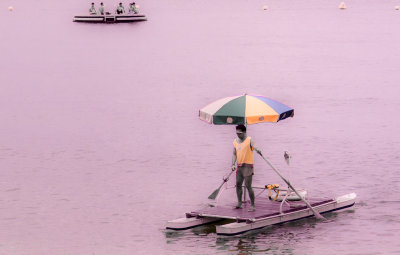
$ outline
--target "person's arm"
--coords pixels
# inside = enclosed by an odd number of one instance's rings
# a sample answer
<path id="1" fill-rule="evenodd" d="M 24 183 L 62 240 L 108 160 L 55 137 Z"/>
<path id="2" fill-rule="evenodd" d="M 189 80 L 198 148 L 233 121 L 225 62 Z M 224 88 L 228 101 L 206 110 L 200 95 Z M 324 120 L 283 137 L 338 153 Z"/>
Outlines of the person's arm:
<path id="1" fill-rule="evenodd" d="M 261 150 L 257 147 L 252 139 L 251 138 L 250 144 L 253 149 L 260 155 L 262 155 L 262 154 Z"/>
<path id="2" fill-rule="evenodd" d="M 233 148 L 232 163 L 232 171 L 235 171 L 236 169 L 236 161 L 237 159 L 236 150 L 237 149 Z"/>

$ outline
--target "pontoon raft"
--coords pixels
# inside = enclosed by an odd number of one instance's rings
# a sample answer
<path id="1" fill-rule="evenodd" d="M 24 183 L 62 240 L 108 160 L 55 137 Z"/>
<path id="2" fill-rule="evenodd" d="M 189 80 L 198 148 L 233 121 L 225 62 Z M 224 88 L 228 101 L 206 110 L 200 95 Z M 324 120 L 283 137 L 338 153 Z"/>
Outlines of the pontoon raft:
<path id="1" fill-rule="evenodd" d="M 142 21 L 146 21 L 147 19 L 145 15 L 141 14 L 130 14 L 126 15 L 79 15 L 74 17 L 73 20 L 75 22 L 98 23 L 124 23 Z"/>
<path id="2" fill-rule="evenodd" d="M 252 212 L 248 212 L 249 203 L 243 203 L 243 209 L 231 209 L 234 204 L 220 205 L 186 213 L 186 217 L 168 221 L 166 225 L 166 229 L 179 230 L 189 229 L 198 226 L 215 222 L 226 219 L 234 220 L 234 222 L 228 224 L 215 226 L 217 235 L 235 235 L 272 225 L 301 219 L 314 216 L 313 212 L 308 208 L 304 202 L 300 200 L 296 201 L 285 201 L 279 202 L 272 199 L 261 199 L 256 200 L 256 211 Z M 351 193 L 346 195 L 340 196 L 333 199 L 307 199 L 313 208 L 321 214 L 351 207 L 355 204 L 356 194 Z"/>

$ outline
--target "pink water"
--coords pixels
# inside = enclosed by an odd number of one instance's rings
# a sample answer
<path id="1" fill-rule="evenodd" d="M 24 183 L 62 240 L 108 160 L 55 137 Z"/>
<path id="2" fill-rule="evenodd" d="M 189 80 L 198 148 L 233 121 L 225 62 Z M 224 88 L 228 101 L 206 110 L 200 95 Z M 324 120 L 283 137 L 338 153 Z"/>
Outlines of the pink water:
<path id="1" fill-rule="evenodd" d="M 137 1 L 149 21 L 135 24 L 78 24 L 72 22 L 72 16 L 86 12 L 90 4 L 80 1 L 26 1 L 4 0 L 0 9 L 0 234 L 0 255 L 45 255 L 212 254 L 395 254 L 400 253 L 399 146 L 399 110 L 400 12 L 393 10 L 398 1 L 356 0 L 347 2 L 347 11 L 338 10 L 339 1 L 215 1 Z M 283 159 L 283 150 L 292 153 L 292 181 L 295 186 L 306 188 L 310 195 L 331 197 L 354 192 L 358 194 L 357 203 L 352 209 L 328 215 L 325 223 L 310 219 L 267 228 L 234 238 L 218 238 L 212 228 L 203 227 L 181 232 L 165 231 L 165 223 L 203 205 L 207 197 L 220 183 L 222 176 L 229 171 L 234 129 L 228 126 L 210 126 L 198 120 L 198 109 L 219 98 L 244 93 L 268 96 L 295 108 L 295 117 L 276 124 L 249 125 L 248 131 L 267 157 L 287 176 L 290 172 Z M 254 184 L 283 183 L 258 156 Z M 104 2 L 109 9 L 118 2 L 108 1 Z M 264 4 L 269 6 L 269 11 L 263 11 Z M 14 12 L 7 11 L 12 4 Z"/>

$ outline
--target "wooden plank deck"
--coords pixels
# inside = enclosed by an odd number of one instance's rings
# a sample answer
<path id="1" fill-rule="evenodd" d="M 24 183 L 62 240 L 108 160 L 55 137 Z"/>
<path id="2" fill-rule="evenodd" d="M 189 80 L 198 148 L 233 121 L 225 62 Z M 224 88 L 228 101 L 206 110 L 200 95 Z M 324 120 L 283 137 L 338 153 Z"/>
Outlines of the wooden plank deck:
<path id="1" fill-rule="evenodd" d="M 266 199 L 260 199 L 255 201 L 256 211 L 252 212 L 247 212 L 250 206 L 250 202 L 243 203 L 243 209 L 233 209 L 233 206 L 237 204 L 235 203 L 223 205 L 219 205 L 187 213 L 187 217 L 210 217 L 232 219 L 236 219 L 238 222 L 263 218 L 280 214 L 280 208 L 281 202 L 273 201 Z M 284 213 L 287 213 L 305 209 L 306 207 L 305 203 L 301 201 L 290 201 L 290 206 L 284 203 L 282 208 Z M 312 206 L 316 206 L 321 204 L 328 203 L 334 201 L 333 199 L 306 199 Z"/>

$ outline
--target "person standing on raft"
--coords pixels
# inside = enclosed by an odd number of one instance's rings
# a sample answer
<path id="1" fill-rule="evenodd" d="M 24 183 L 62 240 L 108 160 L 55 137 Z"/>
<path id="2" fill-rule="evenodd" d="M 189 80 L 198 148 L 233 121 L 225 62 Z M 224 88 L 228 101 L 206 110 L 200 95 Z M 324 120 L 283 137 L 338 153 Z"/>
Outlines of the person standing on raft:
<path id="1" fill-rule="evenodd" d="M 254 149 L 259 155 L 262 155 L 261 151 L 256 147 L 253 140 L 246 133 L 246 126 L 242 125 L 238 125 L 236 128 L 236 133 L 238 137 L 234 139 L 233 143 L 232 170 L 233 171 L 237 170 L 236 175 L 236 188 L 238 203 L 233 209 L 242 209 L 242 198 L 243 188 L 242 190 L 243 180 L 245 183 L 245 187 L 247 188 L 251 202 L 251 205 L 248 211 L 250 212 L 255 211 L 255 199 L 254 192 L 252 188 L 252 178 L 254 174 L 254 162 L 253 153 Z"/>

